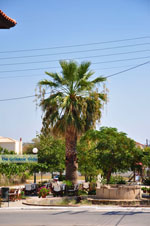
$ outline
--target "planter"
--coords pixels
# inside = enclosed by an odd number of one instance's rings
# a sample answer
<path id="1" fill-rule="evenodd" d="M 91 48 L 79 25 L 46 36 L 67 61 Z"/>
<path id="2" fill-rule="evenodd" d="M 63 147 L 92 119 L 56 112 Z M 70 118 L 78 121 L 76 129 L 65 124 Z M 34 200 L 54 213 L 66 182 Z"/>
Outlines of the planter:
<path id="1" fill-rule="evenodd" d="M 46 198 L 46 195 L 42 195 L 42 198 Z"/>
<path id="2" fill-rule="evenodd" d="M 46 198 L 46 197 L 49 193 L 49 189 L 45 188 L 47 187 L 44 187 L 40 188 L 38 193 L 39 197 Z"/>
<path id="3" fill-rule="evenodd" d="M 123 199 L 129 200 L 133 200 L 142 198 L 141 197 L 141 190 L 140 186 L 135 186 L 119 185 L 112 185 L 114 186 L 108 185 L 102 185 L 101 187 L 96 189 L 96 197 L 100 199 L 118 199 L 125 200 Z"/>

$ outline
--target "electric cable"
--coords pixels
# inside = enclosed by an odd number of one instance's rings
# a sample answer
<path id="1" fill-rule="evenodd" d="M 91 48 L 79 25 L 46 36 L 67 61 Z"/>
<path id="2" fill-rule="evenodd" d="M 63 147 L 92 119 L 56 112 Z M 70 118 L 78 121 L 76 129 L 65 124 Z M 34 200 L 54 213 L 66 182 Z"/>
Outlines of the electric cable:
<path id="1" fill-rule="evenodd" d="M 136 65 L 136 66 L 129 68 L 125 70 L 120 71 L 116 73 L 109 75 L 104 78 L 107 78 L 112 77 L 122 73 L 125 73 L 126 72 L 134 69 L 145 65 L 150 63 L 150 61 L 146 61 L 148 62 L 145 62 L 141 64 Z M 25 99 L 35 97 L 38 95 L 31 95 L 29 96 L 17 97 L 4 99 L 0 99 L 0 102 L 5 101 L 9 101 L 16 100 Z M 50 93 L 46 93 L 44 94 L 48 94 Z"/>
<path id="2" fill-rule="evenodd" d="M 112 60 L 108 61 L 104 61 L 92 63 L 93 65 L 98 64 L 104 64 L 118 62 L 130 61 L 134 60 L 145 59 L 150 58 L 150 56 L 144 56 L 144 57 L 128 58 L 124 59 Z M 15 72 L 25 71 L 40 70 L 54 69 L 58 69 L 61 67 L 54 66 L 53 67 L 41 68 L 32 68 L 24 69 L 12 70 L 4 71 L 0 71 L 0 73 L 7 73 L 12 72 L 10 73 Z"/>
<path id="3" fill-rule="evenodd" d="M 135 53 L 148 52 L 150 51 L 150 49 L 146 50 L 148 49 L 144 50 L 140 50 L 134 51 L 124 52 L 109 54 L 98 55 L 90 56 L 77 57 L 73 58 L 63 59 L 64 60 L 74 60 L 79 59 L 77 60 L 84 59 L 92 58 L 105 57 L 115 56 L 122 55 L 131 54 Z M 14 65 L 12 66 L 17 65 L 33 64 L 45 63 L 56 62 L 60 61 L 58 60 L 60 59 L 54 59 L 54 60 L 38 61 L 25 62 L 13 63 L 0 64 L 0 66 L 9 66 Z"/>
<path id="4" fill-rule="evenodd" d="M 148 43 L 143 43 L 133 44 L 121 46 L 108 47 L 97 49 L 80 50 L 66 52 L 54 53 L 43 54 L 37 55 L 30 55 L 22 56 L 6 57 L 0 57 L 0 61 L 1 60 L 15 59 L 28 58 L 38 57 L 49 56 L 61 55 L 70 54 L 78 53 L 91 52 L 96 51 L 109 50 L 116 49 L 125 48 L 134 47 L 141 46 L 150 45 L 149 41 Z"/>
<path id="5" fill-rule="evenodd" d="M 150 36 L 145 36 L 141 37 L 137 37 L 133 38 L 121 39 L 115 40 L 105 41 L 90 43 L 79 44 L 71 45 L 58 46 L 52 47 L 39 48 L 33 49 L 23 49 L 17 50 L 1 51 L 0 53 L 5 53 L 20 52 L 33 51 L 37 51 L 50 49 L 54 49 L 69 48 L 75 47 L 88 46 L 92 45 L 105 44 L 119 42 L 130 41 L 135 40 L 146 39 L 150 38 Z"/>

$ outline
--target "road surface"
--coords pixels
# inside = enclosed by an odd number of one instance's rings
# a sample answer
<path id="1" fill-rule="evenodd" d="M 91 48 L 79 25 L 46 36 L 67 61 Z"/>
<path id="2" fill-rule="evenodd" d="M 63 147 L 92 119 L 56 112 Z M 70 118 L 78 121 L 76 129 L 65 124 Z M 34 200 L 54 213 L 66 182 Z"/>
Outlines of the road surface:
<path id="1" fill-rule="evenodd" d="M 28 210 L 15 210 L 9 209 L 11 210 L 0 209 L 0 226 L 136 226 L 150 226 L 150 209 L 141 209 L 133 208 L 129 210 L 121 210 L 109 209 L 103 210 L 105 209 L 87 209 L 81 208 L 83 209 L 71 208 L 72 209 L 53 209 L 45 210 L 47 209 L 32 210 L 26 209 Z"/>

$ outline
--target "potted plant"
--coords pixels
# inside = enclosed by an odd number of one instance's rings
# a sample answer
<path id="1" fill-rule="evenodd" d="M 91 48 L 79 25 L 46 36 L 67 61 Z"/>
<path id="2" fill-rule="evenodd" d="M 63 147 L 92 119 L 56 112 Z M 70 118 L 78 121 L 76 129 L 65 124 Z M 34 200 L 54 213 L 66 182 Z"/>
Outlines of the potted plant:
<path id="1" fill-rule="evenodd" d="M 147 191 L 150 195 L 150 188 L 147 188 Z"/>
<path id="2" fill-rule="evenodd" d="M 142 193 L 146 193 L 148 189 L 146 188 L 148 187 L 143 187 L 140 189 L 144 192 Z"/>
<path id="3" fill-rule="evenodd" d="M 49 189 L 46 188 L 46 187 L 42 187 L 39 189 L 38 196 L 44 198 L 49 194 Z"/>

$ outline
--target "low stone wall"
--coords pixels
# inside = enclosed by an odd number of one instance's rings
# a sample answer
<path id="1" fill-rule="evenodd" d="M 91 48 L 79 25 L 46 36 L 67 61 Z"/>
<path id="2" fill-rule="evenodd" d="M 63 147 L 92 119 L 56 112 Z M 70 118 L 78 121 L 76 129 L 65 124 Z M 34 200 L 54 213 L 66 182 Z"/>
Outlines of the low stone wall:
<path id="1" fill-rule="evenodd" d="M 45 198 L 31 197 L 32 198 L 28 198 L 22 203 L 28 205 L 43 206 L 59 205 L 61 205 L 61 203 L 67 199 L 67 200 L 71 200 L 70 201 L 75 199 L 75 197 L 49 197 Z"/>
<path id="2" fill-rule="evenodd" d="M 101 185 L 99 189 L 98 187 L 96 190 L 96 198 L 103 199 L 114 199 L 127 200 L 131 200 L 140 199 L 141 197 L 141 190 L 140 186 L 135 186 L 119 185 Z"/>

